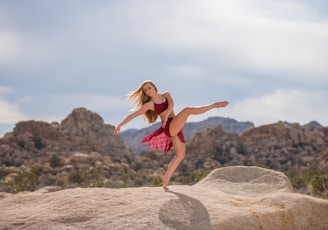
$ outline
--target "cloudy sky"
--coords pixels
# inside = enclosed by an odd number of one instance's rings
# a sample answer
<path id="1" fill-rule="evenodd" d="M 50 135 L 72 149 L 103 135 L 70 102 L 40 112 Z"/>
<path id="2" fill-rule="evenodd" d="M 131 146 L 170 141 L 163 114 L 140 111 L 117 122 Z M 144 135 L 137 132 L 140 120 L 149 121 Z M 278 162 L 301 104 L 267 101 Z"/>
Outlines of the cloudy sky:
<path id="1" fill-rule="evenodd" d="M 130 113 L 129 103 L 126 99 L 126 94 L 138 87 L 143 80 L 150 79 L 156 83 L 160 92 L 169 91 L 174 98 L 176 113 L 185 106 L 194 106 L 206 104 L 219 100 L 227 100 L 231 103 L 227 108 L 212 111 L 203 115 L 190 117 L 190 121 L 203 120 L 210 116 L 220 116 L 233 118 L 239 121 L 252 121 L 256 126 L 281 121 L 297 122 L 303 124 L 315 120 L 328 127 L 328 0 L 168 0 L 164 1 L 150 0 L 69 0 L 38 0 L 22 1 L 0 0 L 0 135 L 11 130 L 15 123 L 24 120 L 62 121 L 74 108 L 84 107 L 97 113 L 109 124 L 115 125 Z M 147 125 L 141 116 L 124 127 L 126 128 L 141 128 Z"/>

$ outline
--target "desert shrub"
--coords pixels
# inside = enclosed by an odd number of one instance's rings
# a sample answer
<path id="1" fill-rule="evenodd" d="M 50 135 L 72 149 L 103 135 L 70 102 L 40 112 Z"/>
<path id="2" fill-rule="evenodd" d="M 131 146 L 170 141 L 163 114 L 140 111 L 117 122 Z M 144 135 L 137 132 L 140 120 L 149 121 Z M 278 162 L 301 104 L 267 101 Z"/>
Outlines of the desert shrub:
<path id="1" fill-rule="evenodd" d="M 92 168 L 93 169 L 88 169 L 81 171 L 75 171 L 70 174 L 69 179 L 70 182 L 78 185 L 82 187 L 103 187 L 104 185 L 104 179 L 103 172 L 100 170 Z"/>
<path id="2" fill-rule="evenodd" d="M 143 164 L 139 162 L 136 162 L 132 164 L 132 169 L 136 171 L 137 172 L 142 169 L 143 169 Z"/>
<path id="3" fill-rule="evenodd" d="M 291 171 L 287 172 L 287 175 L 291 182 L 293 187 L 297 190 L 307 190 L 311 195 L 322 198 L 327 199 L 328 199 L 328 175 L 316 169 L 311 169 L 313 170 L 301 171 L 302 172 Z"/>
<path id="4" fill-rule="evenodd" d="M 319 196 L 320 197 L 328 199 L 328 175 L 321 174 L 323 175 L 314 175 L 310 180 L 310 182 L 312 186 L 312 193 Z"/>
<path id="5" fill-rule="evenodd" d="M 63 180 L 59 178 L 57 178 L 55 182 L 55 186 L 58 186 L 62 188 L 66 188 L 67 186 L 66 182 Z"/>
<path id="6" fill-rule="evenodd" d="M 102 171 L 94 168 L 93 169 L 89 169 L 85 170 L 82 174 L 82 177 L 83 181 L 82 186 L 87 187 L 102 187 L 104 184 L 104 176 Z"/>
<path id="7" fill-rule="evenodd" d="M 4 165 L 8 167 L 13 166 L 15 166 L 15 162 L 13 157 L 5 157 L 5 159 L 2 159 Z"/>
<path id="8" fill-rule="evenodd" d="M 34 136 L 33 138 L 33 142 L 34 142 L 36 148 L 40 150 L 41 149 L 45 147 L 45 145 L 42 141 L 42 138 L 38 136 Z"/>
<path id="9" fill-rule="evenodd" d="M 220 163 L 223 153 L 223 151 L 221 147 L 216 147 L 216 149 L 214 153 L 214 160 L 219 161 Z"/>
<path id="10" fill-rule="evenodd" d="M 120 178 L 123 182 L 124 181 L 125 184 L 130 178 L 129 174 L 125 173 L 121 175 Z"/>
<path id="11" fill-rule="evenodd" d="M 158 157 L 154 151 L 144 151 L 140 153 L 140 156 L 143 156 L 148 158 L 152 160 L 156 160 Z"/>
<path id="12" fill-rule="evenodd" d="M 290 181 L 293 187 L 294 188 L 298 190 L 303 189 L 301 188 L 306 188 L 307 184 L 305 180 L 302 176 L 294 176 L 290 178 Z"/>
<path id="13" fill-rule="evenodd" d="M 137 187 L 143 186 L 146 182 L 147 184 L 147 178 L 146 176 L 141 174 L 137 174 L 134 179 L 134 185 Z"/>
<path id="14" fill-rule="evenodd" d="M 161 186 L 162 182 L 161 177 L 157 175 L 155 176 L 153 176 L 151 182 L 151 186 L 156 187 Z"/>
<path id="15" fill-rule="evenodd" d="M 194 172 L 195 176 L 194 182 L 198 182 L 206 177 L 210 172 L 211 171 L 202 170 L 200 171 L 198 171 Z"/>
<path id="16" fill-rule="evenodd" d="M 37 176 L 40 176 L 43 172 L 43 167 L 39 166 L 34 166 L 33 168 L 32 166 L 31 172 Z"/>
<path id="17" fill-rule="evenodd" d="M 7 192 L 13 193 L 17 193 L 23 191 L 31 191 L 35 190 L 37 182 L 37 176 L 34 172 L 30 171 L 24 171 L 20 172 L 14 177 L 8 181 L 4 184 L 4 190 Z"/>
<path id="18" fill-rule="evenodd" d="M 131 164 L 132 162 L 131 158 L 127 155 L 124 155 L 124 158 L 127 160 L 128 164 Z"/>
<path id="19" fill-rule="evenodd" d="M 178 172 L 182 173 L 187 172 L 188 172 L 188 168 L 187 164 L 183 163 L 181 163 L 178 168 Z"/>
<path id="20" fill-rule="evenodd" d="M 180 172 L 172 177 L 172 182 L 175 182 L 179 184 L 186 184 L 190 185 L 194 184 L 198 182 L 204 178 L 209 174 L 209 171 L 204 170 L 200 170 L 198 171 L 188 171 Z"/>
<path id="21" fill-rule="evenodd" d="M 122 188 L 127 188 L 127 185 L 123 182 L 124 183 L 119 183 L 115 188 L 119 189 Z"/>
<path id="22" fill-rule="evenodd" d="M 51 178 L 47 178 L 46 182 L 45 180 L 45 185 L 50 186 L 58 186 L 64 189 L 68 186 L 67 185 L 65 181 L 59 178 L 55 177 L 49 177 Z"/>
<path id="23" fill-rule="evenodd" d="M 52 168 L 53 168 L 57 167 L 62 166 L 62 159 L 56 155 L 54 155 L 49 159 L 49 163 Z"/>
<path id="24" fill-rule="evenodd" d="M 156 175 L 152 177 L 151 184 L 154 188 L 155 187 L 161 186 L 162 182 L 161 181 L 161 177 L 158 175 Z"/>
<path id="25" fill-rule="evenodd" d="M 241 141 L 238 141 L 236 148 L 236 149 L 238 153 L 238 154 L 246 156 L 249 155 L 249 152 L 246 145 L 240 140 Z"/>
<path id="26" fill-rule="evenodd" d="M 69 181 L 70 183 L 79 184 L 82 182 L 81 173 L 79 171 L 76 171 L 72 172 L 69 176 Z"/>
<path id="27" fill-rule="evenodd" d="M 23 140 L 19 140 L 18 139 L 17 144 L 19 147 L 24 148 L 25 146 L 25 141 Z"/>

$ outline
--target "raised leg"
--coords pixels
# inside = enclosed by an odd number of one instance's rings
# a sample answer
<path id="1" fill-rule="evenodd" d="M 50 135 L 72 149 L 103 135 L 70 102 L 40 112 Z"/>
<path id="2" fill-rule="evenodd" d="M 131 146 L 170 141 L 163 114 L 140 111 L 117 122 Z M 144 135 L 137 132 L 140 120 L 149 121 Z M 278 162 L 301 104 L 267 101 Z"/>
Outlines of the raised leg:
<path id="1" fill-rule="evenodd" d="M 186 107 L 173 118 L 170 124 L 169 131 L 170 131 L 170 135 L 173 136 L 177 135 L 178 133 L 183 127 L 187 121 L 188 117 L 191 115 L 195 115 L 204 113 L 212 109 L 217 108 L 224 107 L 229 104 L 228 103 L 227 101 L 223 101 L 221 102 L 217 102 L 210 105 L 203 106 L 197 107 Z"/>
<path id="2" fill-rule="evenodd" d="M 178 136 L 177 135 L 172 137 L 171 138 L 173 145 L 173 147 L 176 153 L 176 154 L 170 162 L 168 166 L 168 168 L 165 174 L 161 179 L 162 179 L 163 188 L 166 189 L 171 177 L 183 159 L 184 159 L 186 151 L 185 144 L 186 143 L 181 142 Z"/>

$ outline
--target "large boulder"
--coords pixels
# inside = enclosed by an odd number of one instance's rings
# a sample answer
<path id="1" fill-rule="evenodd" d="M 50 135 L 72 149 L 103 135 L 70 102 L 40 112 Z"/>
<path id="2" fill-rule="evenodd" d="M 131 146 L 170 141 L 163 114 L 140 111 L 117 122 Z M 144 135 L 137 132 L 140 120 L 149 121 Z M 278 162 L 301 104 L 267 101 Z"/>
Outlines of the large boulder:
<path id="1" fill-rule="evenodd" d="M 239 229 L 248 230 L 264 229 L 273 230 L 328 230 L 328 201 L 305 195 L 293 193 L 289 181 L 283 174 L 262 168 L 250 167 L 235 167 L 216 169 L 204 180 L 193 186 L 172 185 L 166 193 L 162 188 L 156 187 L 129 188 L 121 189 L 92 188 L 88 189 L 77 188 L 58 191 L 54 188 L 45 188 L 35 192 L 26 192 L 15 195 L 0 192 L 0 229 L 7 229 L 135 229 L 174 229 L 235 230 Z"/>

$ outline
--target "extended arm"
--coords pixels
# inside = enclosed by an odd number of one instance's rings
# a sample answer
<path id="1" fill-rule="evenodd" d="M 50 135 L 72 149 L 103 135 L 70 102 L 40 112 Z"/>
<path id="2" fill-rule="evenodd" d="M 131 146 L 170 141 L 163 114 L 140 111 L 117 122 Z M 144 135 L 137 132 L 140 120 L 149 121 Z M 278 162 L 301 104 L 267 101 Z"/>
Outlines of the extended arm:
<path id="1" fill-rule="evenodd" d="M 147 102 L 149 103 L 144 104 L 140 109 L 127 116 L 115 129 L 113 133 L 113 135 L 117 135 L 120 131 L 121 127 L 129 122 L 138 116 L 139 116 L 145 113 L 151 108 L 151 103 Z"/>

